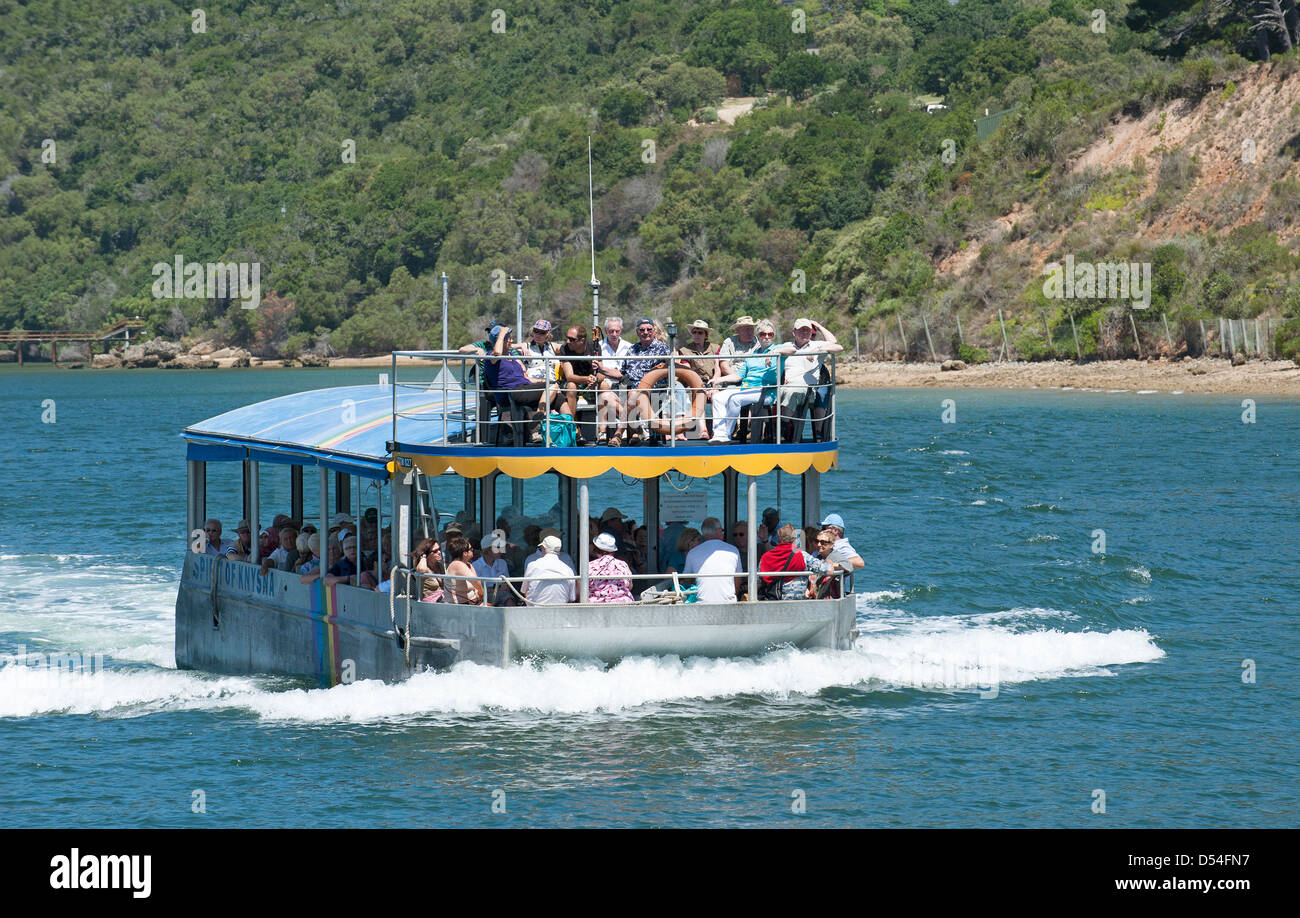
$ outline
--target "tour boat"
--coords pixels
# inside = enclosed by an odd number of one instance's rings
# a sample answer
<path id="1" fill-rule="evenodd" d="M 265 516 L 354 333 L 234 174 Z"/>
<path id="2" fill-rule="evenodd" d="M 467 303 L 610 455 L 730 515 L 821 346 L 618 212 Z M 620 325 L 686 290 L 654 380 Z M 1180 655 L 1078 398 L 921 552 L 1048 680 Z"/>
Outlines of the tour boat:
<path id="1" fill-rule="evenodd" d="M 393 353 L 391 382 L 321 389 L 271 399 L 227 412 L 187 427 L 187 550 L 176 603 L 177 667 L 231 674 L 281 674 L 311 678 L 326 686 L 366 679 L 400 681 L 421 670 L 447 668 L 461 662 L 503 667 L 524 656 L 612 661 L 635 655 L 734 657 L 756 655 L 778 647 L 846 649 L 856 635 L 852 582 L 845 576 L 838 599 L 758 602 L 757 482 L 777 469 L 801 477 L 799 524 L 816 525 L 821 519 L 819 477 L 837 464 L 833 411 L 819 441 L 725 444 L 694 440 L 633 447 L 492 446 L 494 419 L 480 415 L 476 358 L 445 350 Z M 589 603 L 590 481 L 607 473 L 639 482 L 650 565 L 657 565 L 661 491 L 669 474 L 683 481 L 721 476 L 724 494 L 722 519 L 727 534 L 738 521 L 749 521 L 748 557 L 742 558 L 745 599 L 723 604 L 693 601 L 688 590 L 672 588 L 627 604 Z M 411 547 L 452 515 L 489 533 L 503 508 L 540 503 L 546 505 L 578 572 L 578 601 L 561 605 L 481 606 L 423 601 L 407 566 Z M 232 531 L 236 508 L 258 534 L 270 511 L 260 496 L 266 481 L 288 496 L 286 515 L 304 521 L 304 496 L 313 476 L 321 546 L 328 544 L 330 519 L 340 512 L 359 520 L 373 507 L 375 533 L 391 529 L 387 544 L 397 566 L 377 575 L 392 584 L 387 593 L 341 583 L 301 583 L 299 575 L 206 553 L 202 526 L 213 515 Z M 207 501 L 208 466 L 220 463 L 240 463 L 242 507 L 213 507 Z M 657 577 L 637 579 L 633 593 L 639 598 Z"/>

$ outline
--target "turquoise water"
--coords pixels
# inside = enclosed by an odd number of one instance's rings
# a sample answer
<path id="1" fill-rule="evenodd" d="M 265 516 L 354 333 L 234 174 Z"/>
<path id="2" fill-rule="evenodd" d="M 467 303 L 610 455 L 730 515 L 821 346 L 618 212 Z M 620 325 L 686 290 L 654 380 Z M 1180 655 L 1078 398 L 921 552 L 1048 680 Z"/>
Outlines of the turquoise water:
<path id="1" fill-rule="evenodd" d="M 0 670 L 0 816 L 6 825 L 155 826 L 1296 826 L 1299 564 L 1294 535 L 1300 498 L 1300 403 L 1260 398 L 1247 425 L 1240 397 L 1064 391 L 873 391 L 842 394 L 840 469 L 823 479 L 823 509 L 841 512 L 868 567 L 857 577 L 861 639 L 852 651 L 807 653 L 788 650 L 749 660 L 634 659 L 610 668 L 553 663 L 491 670 L 468 665 L 394 686 L 366 682 L 319 691 L 288 679 L 220 677 L 174 670 L 172 609 L 183 546 L 184 472 L 181 427 L 239 405 L 300 389 L 375 380 L 373 371 L 82 372 L 0 369 L 0 652 L 104 654 L 104 672 L 72 674 L 11 665 Z M 615 478 L 592 501 L 629 507 L 630 490 Z M 215 503 L 234 500 L 234 480 L 210 470 Z M 945 398 L 955 400 L 956 424 L 941 422 Z M 775 482 L 764 481 L 761 503 L 778 503 Z M 795 481 L 787 478 L 781 496 L 792 511 Z M 198 790 L 207 813 L 192 812 Z"/>

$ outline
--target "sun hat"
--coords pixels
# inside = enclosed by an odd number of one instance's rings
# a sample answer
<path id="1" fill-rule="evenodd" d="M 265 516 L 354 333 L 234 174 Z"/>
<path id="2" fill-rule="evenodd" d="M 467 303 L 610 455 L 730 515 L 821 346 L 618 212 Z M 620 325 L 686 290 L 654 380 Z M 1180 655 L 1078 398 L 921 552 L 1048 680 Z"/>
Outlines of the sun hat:
<path id="1" fill-rule="evenodd" d="M 617 550 L 617 544 L 612 534 L 608 533 L 602 533 L 594 539 L 593 543 L 596 548 L 604 552 L 613 552 Z"/>
<path id="2" fill-rule="evenodd" d="M 555 553 L 559 552 L 562 546 L 561 540 L 557 537 L 553 535 L 547 535 L 541 542 L 538 547 L 543 550 L 551 553 Z"/>
<path id="3" fill-rule="evenodd" d="M 704 319 L 697 319 L 688 327 L 695 329 L 702 329 L 706 331 L 710 330 L 709 324 Z"/>
<path id="4" fill-rule="evenodd" d="M 343 512 L 337 512 L 330 522 L 332 527 L 339 526 L 345 524 L 351 524 L 354 522 L 350 515 Z"/>
<path id="5" fill-rule="evenodd" d="M 745 325 L 752 326 L 756 325 L 754 318 L 748 315 L 745 315 L 738 318 L 733 324 L 733 328 L 737 328 Z"/>
<path id="6" fill-rule="evenodd" d="M 842 530 L 846 529 L 843 518 L 839 514 L 831 513 L 826 516 L 821 523 L 822 526 L 834 526 Z"/>
<path id="7" fill-rule="evenodd" d="M 251 532 L 251 526 L 247 520 L 240 520 L 235 529 L 236 532 Z"/>
<path id="8" fill-rule="evenodd" d="M 611 506 L 606 509 L 600 518 L 599 522 L 603 523 L 616 519 L 621 520 L 625 519 L 624 515 L 616 508 Z"/>

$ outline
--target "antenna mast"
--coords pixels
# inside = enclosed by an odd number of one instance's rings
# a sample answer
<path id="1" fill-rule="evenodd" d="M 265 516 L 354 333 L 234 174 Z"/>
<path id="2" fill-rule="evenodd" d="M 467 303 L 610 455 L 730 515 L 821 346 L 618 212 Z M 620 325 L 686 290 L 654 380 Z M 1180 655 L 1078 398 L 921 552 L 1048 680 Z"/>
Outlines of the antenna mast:
<path id="1" fill-rule="evenodd" d="M 593 302 L 593 320 L 592 343 L 594 347 L 598 348 L 600 329 L 599 291 L 600 285 L 596 275 L 594 236 L 594 197 L 592 171 L 592 145 L 590 134 L 588 140 L 589 201 L 589 217 L 592 271 L 589 286 L 592 292 Z"/>

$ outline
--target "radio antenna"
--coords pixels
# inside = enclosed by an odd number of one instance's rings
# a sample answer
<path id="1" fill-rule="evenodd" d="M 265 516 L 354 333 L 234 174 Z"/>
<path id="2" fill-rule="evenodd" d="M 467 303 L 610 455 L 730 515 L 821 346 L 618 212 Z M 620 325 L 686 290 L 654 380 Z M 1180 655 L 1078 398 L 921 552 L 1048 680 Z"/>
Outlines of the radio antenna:
<path id="1" fill-rule="evenodd" d="M 593 345 L 600 336 L 599 300 L 599 293 L 600 283 L 596 275 L 594 224 L 594 197 L 592 161 L 592 144 L 590 134 L 588 140 L 589 203 L 589 217 L 592 271 L 589 286 L 592 292 L 593 320 Z"/>

